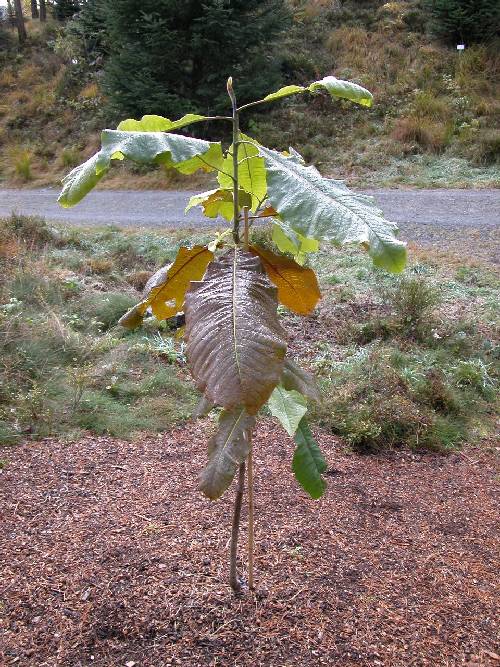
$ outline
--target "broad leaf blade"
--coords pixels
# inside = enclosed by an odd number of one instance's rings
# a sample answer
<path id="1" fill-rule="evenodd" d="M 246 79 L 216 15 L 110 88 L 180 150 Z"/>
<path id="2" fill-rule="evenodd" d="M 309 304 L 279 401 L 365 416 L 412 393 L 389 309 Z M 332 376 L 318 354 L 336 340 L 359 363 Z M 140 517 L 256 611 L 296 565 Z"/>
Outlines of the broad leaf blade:
<path id="1" fill-rule="evenodd" d="M 326 89 L 333 98 L 342 98 L 367 107 L 371 107 L 373 103 L 373 96 L 368 90 L 357 84 L 349 81 L 338 79 L 333 76 L 328 76 L 320 80 L 313 83 L 308 87 L 308 91 L 315 92 L 320 89 Z"/>
<path id="2" fill-rule="evenodd" d="M 340 181 L 323 178 L 316 168 L 303 166 L 292 158 L 259 145 L 259 151 L 266 161 L 269 202 L 278 212 L 283 221 L 294 231 L 306 237 L 318 240 L 329 240 L 340 244 L 356 242 L 367 248 L 375 265 L 393 272 L 402 272 L 406 262 L 406 244 L 396 239 L 397 225 L 384 219 L 382 212 L 374 204 L 370 197 L 353 193 Z"/>
<path id="3" fill-rule="evenodd" d="M 268 406 L 272 415 L 277 418 L 290 436 L 293 437 L 298 427 L 301 420 L 307 412 L 307 403 L 305 398 L 296 390 L 287 390 L 279 384 L 273 391 L 268 401 Z"/>
<path id="4" fill-rule="evenodd" d="M 305 418 L 302 418 L 295 435 L 296 448 L 292 463 L 292 468 L 297 480 L 302 487 L 312 498 L 317 499 L 321 497 L 324 493 L 326 488 L 326 483 L 321 475 L 326 471 L 327 466 L 322 454 L 316 442 L 313 437 Z"/>
<path id="5" fill-rule="evenodd" d="M 102 147 L 98 153 L 81 165 L 72 170 L 63 180 L 63 188 L 58 201 L 64 207 L 73 206 L 81 200 L 97 183 L 109 168 L 111 160 L 127 158 L 138 163 L 160 163 L 172 167 L 185 174 L 190 174 L 199 169 L 210 171 L 218 168 L 222 163 L 223 157 L 220 143 L 209 142 L 180 135 L 157 132 L 127 132 L 111 130 L 104 130 L 101 135 Z"/>
<path id="6" fill-rule="evenodd" d="M 262 270 L 260 260 L 249 253 L 235 249 L 210 265 L 203 281 L 192 283 L 185 297 L 187 355 L 189 364 L 198 389 L 212 402 L 227 409 L 242 405 L 253 415 L 266 402 L 281 376 L 286 348 L 285 333 L 278 322 L 276 291 Z"/>
<path id="7" fill-rule="evenodd" d="M 227 489 L 232 481 L 240 463 L 246 459 L 250 450 L 250 440 L 248 435 L 255 423 L 255 417 L 249 415 L 242 406 L 238 406 L 229 411 L 225 411 L 220 415 L 218 432 L 209 441 L 208 445 L 209 461 L 200 476 L 200 489 L 206 496 L 212 500 L 219 498 Z"/>
<path id="8" fill-rule="evenodd" d="M 207 117 L 195 114 L 187 114 L 175 122 L 169 119 L 158 115 L 144 115 L 140 120 L 128 119 L 123 121 L 118 125 L 117 129 L 121 131 L 135 132 L 139 131 L 148 132 L 168 132 L 182 128 L 188 125 L 206 120 Z"/>
<path id="9" fill-rule="evenodd" d="M 315 273 L 312 269 L 301 266 L 291 259 L 282 255 L 277 255 L 259 246 L 251 246 L 250 251 L 259 256 L 268 276 L 278 289 L 278 301 L 298 314 L 306 315 L 313 311 L 321 295 Z"/>
<path id="10" fill-rule="evenodd" d="M 283 371 L 280 382 L 287 391 L 295 390 L 307 398 L 316 402 L 319 402 L 321 397 L 315 380 L 312 375 L 302 369 L 289 359 L 285 359 Z"/>

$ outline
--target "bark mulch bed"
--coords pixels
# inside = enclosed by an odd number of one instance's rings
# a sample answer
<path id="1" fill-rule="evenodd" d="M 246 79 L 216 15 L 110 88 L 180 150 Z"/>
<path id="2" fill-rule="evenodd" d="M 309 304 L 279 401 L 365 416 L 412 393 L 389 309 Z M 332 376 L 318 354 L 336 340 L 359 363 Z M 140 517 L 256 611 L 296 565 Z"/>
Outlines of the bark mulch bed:
<path id="1" fill-rule="evenodd" d="M 475 450 L 443 457 L 402 453 L 381 457 L 362 457 L 345 454 L 333 436 L 318 435 L 329 464 L 327 494 L 321 502 L 311 501 L 298 489 L 290 471 L 292 444 L 270 420 L 263 420 L 256 435 L 257 593 L 235 598 L 226 584 L 232 489 L 220 502 L 211 504 L 196 491 L 196 476 L 206 459 L 203 421 L 134 443 L 93 436 L 71 444 L 48 440 L 4 451 L 7 464 L 0 478 L 3 517 L 0 544 L 2 559 L 0 661 L 2 665 L 56 666 L 217 667 L 402 666 L 500 665 L 498 641 L 498 536 L 494 454 Z"/>

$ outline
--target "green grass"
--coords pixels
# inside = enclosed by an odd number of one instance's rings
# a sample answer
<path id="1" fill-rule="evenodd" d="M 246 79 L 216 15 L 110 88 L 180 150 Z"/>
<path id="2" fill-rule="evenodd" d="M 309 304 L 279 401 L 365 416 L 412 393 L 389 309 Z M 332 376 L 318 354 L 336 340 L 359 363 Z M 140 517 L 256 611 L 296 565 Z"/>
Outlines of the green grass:
<path id="1" fill-rule="evenodd" d="M 196 394 L 188 380 L 182 343 L 166 333 L 165 325 L 152 318 L 142 330 L 131 334 L 116 325 L 120 316 L 141 298 L 135 283 L 145 281 L 159 265 L 172 261 L 187 232 L 163 234 L 145 232 L 125 232 L 113 227 L 89 230 L 52 228 L 39 218 L 13 216 L 0 223 L 0 444 L 14 444 L 24 439 L 53 435 L 76 437 L 85 430 L 122 437 L 134 437 L 138 432 L 163 430 L 188 417 L 196 403 Z M 105 258 L 109 268 L 105 273 L 96 270 L 96 258 Z"/>
<path id="2" fill-rule="evenodd" d="M 42 219 L 16 216 L 0 221 L 0 443 L 11 445 L 30 438 L 49 436 L 75 438 L 85 431 L 130 439 L 145 431 L 160 432 L 188 418 L 197 400 L 186 366 L 183 343 L 165 325 L 150 317 L 138 331 L 129 332 L 116 325 L 119 317 L 140 298 L 145 280 L 162 264 L 172 261 L 182 242 L 206 242 L 211 236 L 202 231 L 145 232 L 111 227 L 100 229 L 51 228 Z M 301 363 L 316 373 L 322 389 L 323 403 L 311 408 L 314 423 L 342 437 L 347 446 L 360 451 L 376 451 L 404 446 L 446 452 L 488 435 L 492 427 L 498 378 L 498 278 L 489 266 L 459 263 L 454 259 L 440 264 L 420 252 L 402 276 L 393 276 L 374 268 L 365 253 L 352 249 L 338 251 L 330 247 L 322 249 L 313 260 L 324 294 L 318 314 L 305 320 L 280 308 L 291 331 L 307 332 L 307 345 L 301 345 Z M 262 242 L 271 243 L 265 229 L 252 232 Z"/>

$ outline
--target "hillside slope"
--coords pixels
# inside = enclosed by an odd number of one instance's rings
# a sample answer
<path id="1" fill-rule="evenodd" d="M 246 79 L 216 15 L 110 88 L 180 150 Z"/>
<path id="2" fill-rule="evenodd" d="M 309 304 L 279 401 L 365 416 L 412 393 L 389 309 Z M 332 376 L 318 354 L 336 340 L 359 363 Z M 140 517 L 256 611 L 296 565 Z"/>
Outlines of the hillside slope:
<path id="1" fill-rule="evenodd" d="M 494 187 L 500 185 L 500 95 L 498 50 L 484 46 L 470 47 L 461 54 L 432 40 L 425 32 L 426 16 L 417 2 L 336 2 L 317 0 L 296 11 L 295 21 L 284 48 L 284 77 L 290 81 L 307 81 L 330 73 L 360 82 L 375 93 L 375 105 L 370 111 L 340 103 L 333 107 L 320 96 L 313 99 L 287 99 L 273 109 L 246 119 L 247 130 L 263 142 L 282 149 L 292 144 L 325 173 L 341 177 L 355 185 Z M 11 37 L 10 44 L 0 43 L 0 184 L 6 186 L 56 184 L 62 175 L 97 149 L 100 129 L 116 122 L 106 110 L 106 102 L 99 88 L 99 73 L 90 74 L 78 63 L 73 62 L 62 25 L 49 22 L 46 26 L 28 20 L 29 44 L 20 52 Z M 148 171 L 143 168 L 118 167 L 105 187 L 193 187 L 197 184 L 174 175 Z"/>

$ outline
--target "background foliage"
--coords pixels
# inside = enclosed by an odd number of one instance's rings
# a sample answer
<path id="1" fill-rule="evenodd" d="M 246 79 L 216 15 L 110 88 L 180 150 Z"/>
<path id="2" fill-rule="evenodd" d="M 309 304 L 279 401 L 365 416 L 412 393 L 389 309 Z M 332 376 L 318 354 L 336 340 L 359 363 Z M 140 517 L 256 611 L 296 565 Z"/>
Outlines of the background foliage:
<path id="1" fill-rule="evenodd" d="M 245 54 L 242 68 L 256 43 L 265 50 L 266 66 L 257 65 L 250 81 L 271 91 L 273 81 L 308 83 L 328 72 L 358 82 L 375 92 L 374 109 L 346 112 L 341 103 L 333 107 L 319 98 L 312 105 L 298 98 L 290 99 L 265 114 L 255 112 L 246 129 L 268 146 L 284 149 L 293 144 L 325 174 L 347 179 L 353 184 L 439 186 L 496 186 L 500 181 L 500 93 L 498 81 L 499 53 L 495 40 L 469 46 L 461 55 L 433 32 L 431 8 L 422 0 L 392 2 L 325 1 L 280 2 L 289 18 L 276 27 L 277 52 L 272 55 L 256 30 L 249 43 L 238 43 Z M 16 184 L 55 184 L 66 171 L 95 151 L 101 126 L 112 126 L 118 119 L 115 102 L 109 94 L 108 65 L 127 46 L 122 42 L 109 43 L 107 6 L 118 10 L 123 5 L 105 0 L 87 0 L 71 21 L 63 22 L 27 20 L 28 44 L 21 50 L 17 47 L 15 31 L 7 30 L 5 46 L 0 48 L 0 181 Z M 197 109 L 201 102 L 191 95 L 189 80 L 192 63 L 182 60 L 179 72 L 175 52 L 165 55 L 165 62 L 144 65 L 143 79 L 151 81 L 168 67 L 178 90 L 163 83 L 161 90 L 147 94 L 171 96 L 176 105 L 185 98 L 186 107 Z M 112 184 L 124 187 L 183 187 L 180 177 L 136 167 L 116 172 Z M 146 23 L 137 5 L 136 31 L 154 29 L 157 13 Z M 197 53 L 204 53 L 215 32 L 197 33 L 204 44 Z M 218 67 L 207 57 L 207 76 Z M 274 24 L 273 12 L 261 20 Z M 246 94 L 238 78 L 238 94 Z M 189 181 L 189 188 L 198 187 L 198 182 Z M 137 82 L 127 71 L 132 87 Z M 225 62 L 225 54 L 212 55 Z"/>

